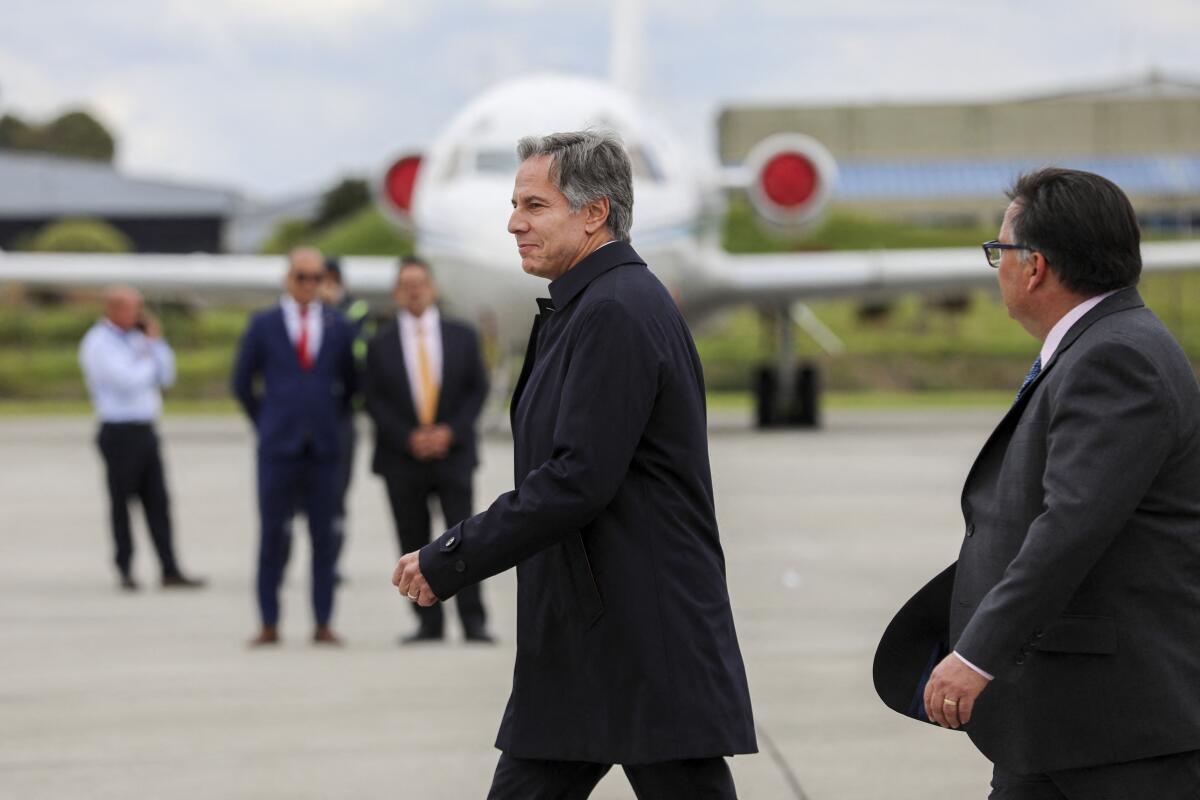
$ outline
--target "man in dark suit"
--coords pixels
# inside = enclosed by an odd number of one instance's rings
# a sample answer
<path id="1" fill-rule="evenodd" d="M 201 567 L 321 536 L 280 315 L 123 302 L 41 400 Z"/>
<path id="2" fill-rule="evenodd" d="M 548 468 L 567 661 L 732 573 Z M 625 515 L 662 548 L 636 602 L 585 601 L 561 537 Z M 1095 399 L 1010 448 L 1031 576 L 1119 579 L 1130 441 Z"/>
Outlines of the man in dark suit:
<path id="1" fill-rule="evenodd" d="M 516 488 L 419 551 L 402 557 L 392 577 L 401 592 L 425 606 L 447 598 L 471 584 L 516 565 L 518 581 L 517 653 L 512 692 L 495 745 L 502 751 L 489 798 L 585 798 L 612 764 L 621 764 L 639 798 L 733 798 L 736 791 L 724 756 L 757 751 L 748 688 L 731 612 L 711 488 L 701 367 L 688 328 L 670 295 L 628 243 L 633 197 L 630 160 L 616 136 L 586 131 L 522 139 L 510 221 L 525 272 L 550 279 L 550 299 L 542 299 L 512 403 Z"/>
<path id="2" fill-rule="evenodd" d="M 916 674 L 908 675 L 928 717 L 942 726 L 965 729 L 994 767 L 992 799 L 1034 798 L 1183 800 L 1200 796 L 1200 390 L 1187 357 L 1159 320 L 1145 307 L 1135 287 L 1141 271 L 1138 225 L 1129 201 L 1117 186 L 1095 174 L 1051 168 L 1021 177 L 1013 188 L 998 240 L 984 245 L 1010 315 L 1044 345 L 1014 404 L 980 452 L 966 480 L 962 498 L 966 533 L 955 570 L 938 577 L 906 610 L 943 605 L 947 653 L 920 690 Z M 877 682 L 899 658 L 900 646 L 880 646 Z"/>
<path id="3" fill-rule="evenodd" d="M 314 642 L 321 644 L 340 644 L 340 640 L 330 627 L 340 535 L 333 524 L 338 511 L 338 432 L 350 410 L 349 402 L 357 384 L 352 349 L 354 331 L 341 315 L 315 301 L 325 265 L 319 251 L 303 248 L 290 252 L 285 294 L 276 306 L 254 316 L 241 340 L 232 381 L 234 393 L 258 432 L 257 473 L 261 534 L 257 579 L 257 590 L 262 626 L 250 645 L 268 645 L 278 642 L 279 590 L 290 551 L 291 523 L 297 507 L 304 509 L 312 547 L 312 598 L 315 620 Z"/>
<path id="4" fill-rule="evenodd" d="M 487 393 L 487 378 L 475 332 L 468 326 L 442 318 L 435 303 L 436 289 L 428 264 L 411 256 L 401 261 L 394 292 L 398 313 L 369 343 L 364 378 L 366 407 L 375 424 L 374 472 L 385 480 L 401 553 L 419 551 L 431 538 L 429 502 L 432 495 L 439 499 L 447 528 L 471 515 L 472 474 L 477 464 L 475 426 Z M 459 591 L 456 601 L 466 641 L 490 643 L 479 584 L 472 584 Z M 444 634 L 442 607 L 412 604 L 420 623 L 417 631 L 401 641 L 408 643 L 441 640 Z"/>

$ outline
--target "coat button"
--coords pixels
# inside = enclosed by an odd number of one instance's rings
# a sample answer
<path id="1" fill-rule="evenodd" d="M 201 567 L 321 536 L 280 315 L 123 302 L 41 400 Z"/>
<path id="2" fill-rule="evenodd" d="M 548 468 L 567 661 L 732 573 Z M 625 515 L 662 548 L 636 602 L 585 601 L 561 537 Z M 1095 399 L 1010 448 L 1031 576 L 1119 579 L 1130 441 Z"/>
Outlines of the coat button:
<path id="1" fill-rule="evenodd" d="M 456 540 L 456 537 L 452 536 L 446 539 L 444 543 L 444 547 L 449 547 L 453 545 Z"/>
<path id="2" fill-rule="evenodd" d="M 1015 661 L 1016 664 L 1021 665 L 1025 663 L 1026 657 L 1024 653 L 1023 653 L 1017 657 Z"/>
<path id="3" fill-rule="evenodd" d="M 975 525 L 972 523 L 967 526 L 966 533 L 966 537 L 972 537 L 975 532 Z"/>
<path id="4" fill-rule="evenodd" d="M 465 572 L 466 568 L 466 564 L 462 559 L 456 561 L 454 567 L 457 573 L 461 573 Z"/>

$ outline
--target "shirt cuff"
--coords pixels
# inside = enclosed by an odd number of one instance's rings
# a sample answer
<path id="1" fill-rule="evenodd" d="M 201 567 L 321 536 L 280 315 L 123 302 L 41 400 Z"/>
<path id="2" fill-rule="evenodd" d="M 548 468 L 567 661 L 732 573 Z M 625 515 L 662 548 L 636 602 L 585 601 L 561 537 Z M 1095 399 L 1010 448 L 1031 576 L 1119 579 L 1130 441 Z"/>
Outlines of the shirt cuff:
<path id="1" fill-rule="evenodd" d="M 994 679 L 993 675 L 981 669 L 962 656 L 957 651 L 953 651 L 953 655 L 958 658 L 961 662 L 973 671 L 990 681 Z"/>

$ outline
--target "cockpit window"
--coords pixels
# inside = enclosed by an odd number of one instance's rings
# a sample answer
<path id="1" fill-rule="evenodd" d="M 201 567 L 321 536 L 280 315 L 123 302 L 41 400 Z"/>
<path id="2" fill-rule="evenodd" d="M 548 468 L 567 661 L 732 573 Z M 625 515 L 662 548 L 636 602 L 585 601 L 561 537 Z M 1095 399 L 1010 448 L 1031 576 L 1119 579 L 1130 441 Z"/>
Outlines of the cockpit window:
<path id="1" fill-rule="evenodd" d="M 633 177 L 659 184 L 663 179 L 663 174 L 651 151 L 644 147 L 635 145 L 629 148 Z"/>
<path id="2" fill-rule="evenodd" d="M 480 173 L 498 173 L 515 174 L 518 167 L 517 155 L 515 150 L 493 150 L 481 151 L 476 154 L 475 163 L 476 171 Z"/>
<path id="3" fill-rule="evenodd" d="M 519 166 L 516 150 L 498 150 L 483 150 L 476 152 L 474 160 L 474 172 L 482 174 L 500 174 L 511 175 L 515 174 Z M 652 152 L 647 148 L 637 145 L 628 148 L 634 178 L 656 183 L 662 182 L 664 176 L 660 167 Z"/>

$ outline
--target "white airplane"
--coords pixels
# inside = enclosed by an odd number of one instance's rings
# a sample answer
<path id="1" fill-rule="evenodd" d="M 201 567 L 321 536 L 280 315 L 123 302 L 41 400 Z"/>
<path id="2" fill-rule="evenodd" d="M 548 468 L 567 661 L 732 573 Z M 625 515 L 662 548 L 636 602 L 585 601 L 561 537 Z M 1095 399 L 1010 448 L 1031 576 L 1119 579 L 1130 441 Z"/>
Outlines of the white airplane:
<path id="1" fill-rule="evenodd" d="M 576 77 L 539 76 L 498 85 L 462 109 L 425 154 L 404 154 L 387 169 L 376 190 L 379 204 L 397 224 L 413 232 L 418 251 L 433 264 L 448 313 L 476 322 L 486 336 L 496 337 L 504 353 L 522 354 L 535 306 L 533 298 L 546 295 L 545 282 L 523 273 L 514 241 L 506 230 L 517 160 L 515 142 L 524 135 L 593 127 L 612 129 L 623 138 L 634 166 L 634 220 L 631 242 L 675 296 L 686 316 L 694 323 L 723 308 L 747 304 L 778 311 L 781 358 L 773 376 L 759 383 L 759 421 L 815 422 L 815 398 L 792 395 L 791 320 L 801 321 L 820 342 L 827 338 L 812 316 L 796 314 L 800 300 L 840 295 L 876 299 L 912 290 L 945 292 L 995 283 L 979 248 L 744 255 L 727 254 L 720 246 L 719 229 L 728 190 L 744 190 L 760 218 L 775 226 L 798 227 L 818 217 L 836 190 L 836 163 L 821 143 L 802 135 L 776 135 L 759 143 L 741 167 L 723 170 L 688 147 L 626 93 L 609 83 Z M 286 266 L 280 257 L 211 255 L 89 255 L 0 253 L 0 281 L 39 286 L 93 286 L 129 282 L 153 297 L 270 298 L 279 292 Z M 341 261 L 347 283 L 355 293 L 389 305 L 395 269 L 394 259 L 350 256 Z M 1143 259 L 1147 270 L 1200 268 L 1200 241 L 1144 244 Z M 496 375 L 509 374 L 505 364 Z"/>

